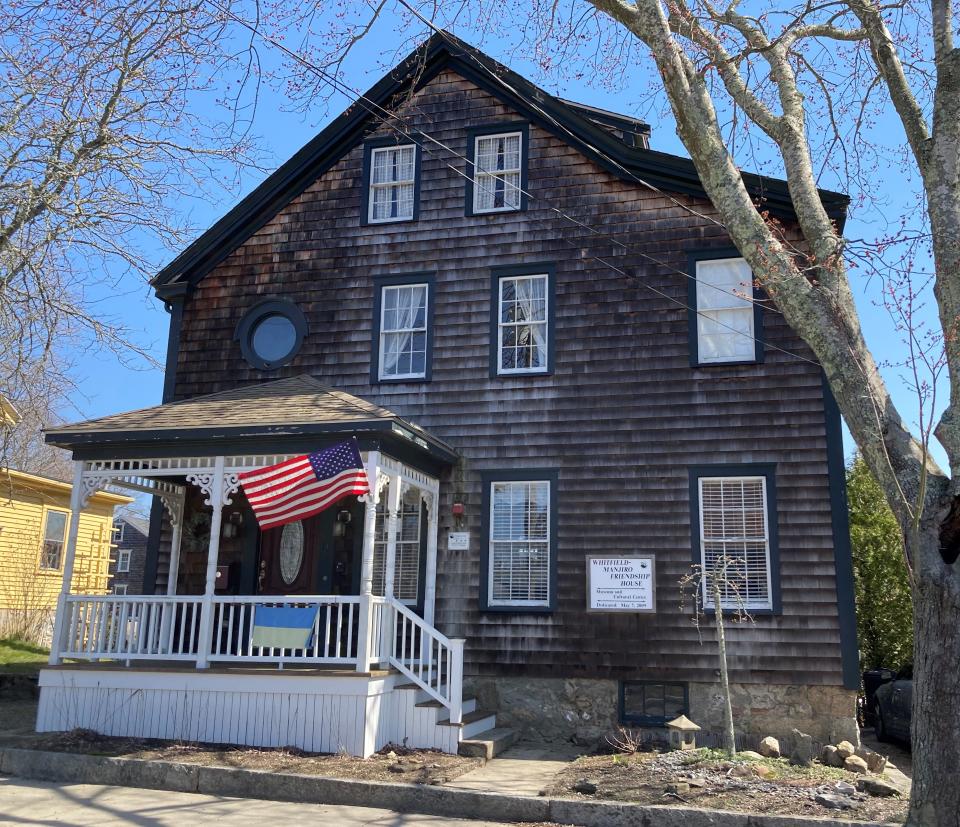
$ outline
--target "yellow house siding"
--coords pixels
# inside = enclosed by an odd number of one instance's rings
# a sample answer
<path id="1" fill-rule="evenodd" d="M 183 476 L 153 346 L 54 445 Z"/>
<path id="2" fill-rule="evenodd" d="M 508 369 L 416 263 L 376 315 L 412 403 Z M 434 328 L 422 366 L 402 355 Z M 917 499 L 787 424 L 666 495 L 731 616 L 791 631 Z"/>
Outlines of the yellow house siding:
<path id="1" fill-rule="evenodd" d="M 69 531 L 70 485 L 14 472 L 0 471 L 0 610 L 39 611 L 54 609 L 61 588 L 65 546 L 58 570 L 40 568 L 41 549 L 47 512 L 58 510 L 68 514 L 64 542 Z M 75 566 L 71 589 L 76 592 L 103 594 L 109 590 L 108 570 L 110 562 L 113 514 L 116 505 L 131 502 L 130 498 L 110 494 L 98 493 L 92 496 L 80 516 Z"/>

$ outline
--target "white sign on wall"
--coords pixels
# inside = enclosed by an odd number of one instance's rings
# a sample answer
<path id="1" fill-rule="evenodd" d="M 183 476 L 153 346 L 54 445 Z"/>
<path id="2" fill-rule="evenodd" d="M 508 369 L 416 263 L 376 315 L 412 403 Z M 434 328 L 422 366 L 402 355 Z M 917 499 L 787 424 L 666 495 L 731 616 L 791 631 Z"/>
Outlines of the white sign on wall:
<path id="1" fill-rule="evenodd" d="M 469 540 L 470 536 L 469 532 L 449 532 L 447 545 L 448 551 L 469 551 Z"/>
<path id="2" fill-rule="evenodd" d="M 655 596 L 655 555 L 632 555 L 587 555 L 587 612 L 600 612 L 654 613 L 656 609 Z"/>

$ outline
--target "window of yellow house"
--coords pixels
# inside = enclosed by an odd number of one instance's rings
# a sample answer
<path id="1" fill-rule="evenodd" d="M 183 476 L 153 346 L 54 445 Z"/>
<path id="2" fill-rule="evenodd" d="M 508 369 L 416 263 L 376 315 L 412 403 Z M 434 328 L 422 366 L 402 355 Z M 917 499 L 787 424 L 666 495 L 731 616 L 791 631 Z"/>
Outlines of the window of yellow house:
<path id="1" fill-rule="evenodd" d="M 63 511 L 47 510 L 45 514 L 42 546 L 39 565 L 40 569 L 51 570 L 60 570 L 62 566 L 64 545 L 65 541 L 68 513 Z"/>

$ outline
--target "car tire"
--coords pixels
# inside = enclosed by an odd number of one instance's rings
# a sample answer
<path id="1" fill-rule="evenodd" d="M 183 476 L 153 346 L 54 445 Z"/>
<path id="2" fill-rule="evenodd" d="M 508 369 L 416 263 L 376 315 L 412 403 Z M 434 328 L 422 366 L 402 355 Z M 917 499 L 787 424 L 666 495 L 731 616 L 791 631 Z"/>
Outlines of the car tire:
<path id="1" fill-rule="evenodd" d="M 889 736 L 884 722 L 881 707 L 878 701 L 874 708 L 874 728 L 876 739 L 881 742 L 886 742 Z"/>

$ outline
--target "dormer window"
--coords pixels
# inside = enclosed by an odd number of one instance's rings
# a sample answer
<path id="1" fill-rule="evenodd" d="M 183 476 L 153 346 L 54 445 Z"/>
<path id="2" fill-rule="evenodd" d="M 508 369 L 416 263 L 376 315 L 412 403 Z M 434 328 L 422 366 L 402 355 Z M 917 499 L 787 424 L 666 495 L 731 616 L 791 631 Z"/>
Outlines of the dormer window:
<path id="1" fill-rule="evenodd" d="M 413 220 L 416 216 L 417 146 L 411 144 L 380 146 L 368 145 L 368 182 L 366 212 L 367 223 L 383 223 Z"/>
<path id="2" fill-rule="evenodd" d="M 471 131 L 468 140 L 468 159 L 471 163 L 472 176 L 468 183 L 467 214 L 471 215 L 519 211 L 525 208 L 526 162 L 528 131 L 526 125 L 509 125 L 504 128 L 490 128 Z"/>

